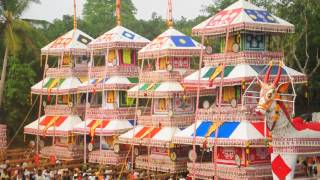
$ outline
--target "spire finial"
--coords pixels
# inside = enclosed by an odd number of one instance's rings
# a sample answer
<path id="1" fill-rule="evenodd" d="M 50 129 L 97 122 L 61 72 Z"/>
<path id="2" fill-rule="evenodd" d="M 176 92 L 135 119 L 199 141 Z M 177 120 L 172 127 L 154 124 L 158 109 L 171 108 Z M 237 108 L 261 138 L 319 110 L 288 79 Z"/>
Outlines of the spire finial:
<path id="1" fill-rule="evenodd" d="M 121 25 L 121 16 L 120 12 L 121 8 L 120 4 L 120 0 L 116 0 L 116 19 L 117 25 Z"/>
<path id="2" fill-rule="evenodd" d="M 173 25 L 172 10 L 172 0 L 168 0 L 168 4 L 167 15 L 167 25 L 170 29 Z"/>
<path id="3" fill-rule="evenodd" d="M 78 30 L 77 29 L 77 22 L 76 9 L 76 0 L 74 0 L 74 31 Z"/>

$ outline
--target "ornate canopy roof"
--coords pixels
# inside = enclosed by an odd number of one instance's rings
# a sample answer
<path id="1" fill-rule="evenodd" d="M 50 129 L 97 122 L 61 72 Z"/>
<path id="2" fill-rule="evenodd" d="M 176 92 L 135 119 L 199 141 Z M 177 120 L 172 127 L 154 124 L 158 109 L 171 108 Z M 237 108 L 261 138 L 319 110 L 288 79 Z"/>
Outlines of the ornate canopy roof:
<path id="1" fill-rule="evenodd" d="M 67 54 L 80 55 L 85 55 L 88 53 L 87 49 L 87 45 L 94 39 L 87 34 L 81 31 L 82 30 L 74 29 L 76 30 L 72 30 L 61 36 L 47 45 L 41 49 L 42 54 L 47 55 L 59 56 L 65 53 Z"/>
<path id="2" fill-rule="evenodd" d="M 267 32 L 280 33 L 288 33 L 294 31 L 294 25 L 272 14 L 266 10 L 262 8 L 258 7 L 251 3 L 247 1 L 243 0 L 238 0 L 238 1 L 203 22 L 193 28 L 192 32 L 197 35 L 219 35 L 226 34 L 229 26 L 229 32 L 240 31 L 240 30 L 255 31 Z"/>
<path id="3" fill-rule="evenodd" d="M 161 34 L 150 43 L 143 48 L 139 51 L 139 57 L 140 59 L 145 58 L 155 58 L 159 57 L 176 56 L 186 57 L 189 56 L 196 56 L 200 55 L 201 45 L 190 37 L 180 32 L 173 28 L 170 28 Z"/>
<path id="4" fill-rule="evenodd" d="M 241 85 L 242 81 L 250 82 L 251 81 L 258 76 L 264 76 L 266 73 L 266 65 L 255 65 L 243 64 L 239 64 L 235 66 L 226 66 L 224 72 L 224 81 L 223 79 L 225 85 Z M 217 67 L 209 66 L 201 69 L 200 82 L 201 86 L 208 87 L 211 79 L 213 82 L 213 86 L 215 83 L 219 84 L 220 80 L 221 72 L 213 79 L 211 78 L 219 68 Z M 282 74 L 281 81 L 290 81 L 290 77 L 294 83 L 303 83 L 307 82 L 307 78 L 304 74 L 284 65 L 282 68 Z M 196 71 L 188 76 L 183 80 L 183 84 L 187 86 L 198 86 L 198 79 L 199 71 Z M 271 70 L 270 78 L 274 78 L 277 75 L 278 67 L 277 65 L 274 65 Z"/>
<path id="5" fill-rule="evenodd" d="M 98 49 L 117 48 L 132 48 L 139 49 L 143 47 L 150 42 L 149 40 L 134 32 L 122 26 L 118 25 L 112 29 L 97 38 L 91 42 L 88 46 L 91 49 Z"/>

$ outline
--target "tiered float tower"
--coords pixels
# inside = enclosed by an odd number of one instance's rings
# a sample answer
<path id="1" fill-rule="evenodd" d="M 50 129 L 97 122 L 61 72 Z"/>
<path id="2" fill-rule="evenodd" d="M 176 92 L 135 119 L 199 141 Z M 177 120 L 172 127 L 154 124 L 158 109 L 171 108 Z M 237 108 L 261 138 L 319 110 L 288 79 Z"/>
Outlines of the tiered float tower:
<path id="1" fill-rule="evenodd" d="M 141 68 L 139 84 L 127 91 L 130 98 L 136 98 L 140 100 L 139 103 L 144 103 L 144 108 L 139 108 L 136 113 L 137 117 L 137 122 L 132 130 L 118 137 L 121 149 L 124 144 L 130 144 L 132 148 L 135 159 L 135 168 L 145 169 L 155 171 L 176 173 L 186 171 L 187 167 L 187 155 L 188 151 L 181 146 L 173 146 L 172 139 L 175 134 L 194 122 L 195 102 L 196 91 L 186 89 L 181 83 L 183 78 L 193 72 L 191 69 L 191 64 L 197 62 L 201 48 L 200 44 L 189 37 L 176 30 L 172 27 L 171 6 L 171 1 L 168 0 L 168 23 L 169 28 L 141 50 L 138 55 L 140 62 Z"/>
<path id="2" fill-rule="evenodd" d="M 31 93 L 36 94 L 39 101 L 39 108 L 38 119 L 24 127 L 24 133 L 38 136 L 36 137 L 36 160 L 38 163 L 40 150 L 40 157 L 49 158 L 55 163 L 55 159 L 64 160 L 82 159 L 82 148 L 79 144 L 80 139 L 74 137 L 72 132 L 75 125 L 82 122 L 81 118 L 84 114 L 84 102 L 80 95 L 77 95 L 77 89 L 86 78 L 88 69 L 87 63 L 89 58 L 87 48 L 87 44 L 91 42 L 92 38 L 85 33 L 77 29 L 76 16 L 76 12 L 74 15 L 74 29 L 68 32 L 41 49 L 42 57 L 45 57 L 43 80 L 38 83 L 31 88 Z M 74 0 L 74 6 L 76 10 L 76 5 Z M 44 109 L 44 116 L 41 115 Z M 40 136 L 42 140 L 40 142 Z M 53 142 L 51 144 L 49 140 Z"/>
<path id="3" fill-rule="evenodd" d="M 190 176 L 202 179 L 211 179 L 216 176 L 225 179 L 248 179 L 271 178 L 271 170 L 268 138 L 269 134 L 264 124 L 263 117 L 257 116 L 254 110 L 257 104 L 257 99 L 251 98 L 244 98 L 254 92 L 247 91 L 244 97 L 244 93 L 251 81 L 268 73 L 272 79 L 276 76 L 279 68 L 283 71 L 281 81 L 292 79 L 294 83 L 302 83 L 306 81 L 305 75 L 283 65 L 283 53 L 276 50 L 280 45 L 279 40 L 287 33 L 294 32 L 294 26 L 286 21 L 271 14 L 267 11 L 244 0 L 240 0 L 193 28 L 193 33 L 202 37 L 203 43 L 206 47 L 203 59 L 205 67 L 198 71 L 186 77 L 183 82 L 185 87 L 198 87 L 202 89 L 216 89 L 212 99 L 199 99 L 199 109 L 196 115 L 196 123 L 176 134 L 173 143 L 194 145 L 189 154 L 188 168 Z M 258 84 L 253 84 L 250 89 L 259 89 Z M 270 73 L 266 71 L 268 65 L 272 66 Z M 250 95 L 257 97 L 257 93 Z"/>
<path id="4" fill-rule="evenodd" d="M 84 82 L 79 89 L 79 92 L 87 94 L 87 103 L 85 117 L 85 121 L 75 127 L 75 132 L 88 135 L 89 138 L 87 143 L 89 152 L 88 158 L 90 163 L 95 163 L 113 165 L 119 166 L 128 157 L 127 148 L 123 148 L 120 150 L 118 146 L 114 146 L 114 141 L 116 141 L 119 134 L 124 133 L 133 128 L 133 122 L 135 114 L 135 101 L 127 96 L 127 90 L 138 83 L 138 73 L 139 69 L 137 64 L 138 60 L 138 51 L 143 47 L 150 42 L 150 41 L 126 28 L 121 26 L 120 15 L 120 0 L 116 1 L 117 26 L 91 42 L 88 46 L 91 52 L 91 60 L 89 64 L 88 81 Z"/>

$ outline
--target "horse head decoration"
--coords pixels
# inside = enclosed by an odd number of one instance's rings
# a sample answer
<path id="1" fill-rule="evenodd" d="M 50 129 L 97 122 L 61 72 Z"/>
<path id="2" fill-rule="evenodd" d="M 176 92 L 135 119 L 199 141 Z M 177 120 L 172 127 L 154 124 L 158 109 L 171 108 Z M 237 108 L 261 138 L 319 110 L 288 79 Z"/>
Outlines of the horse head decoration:
<path id="1" fill-rule="evenodd" d="M 284 83 L 280 84 L 281 75 L 283 70 L 282 67 L 281 62 L 278 67 L 277 75 L 271 83 L 269 81 L 272 65 L 270 63 L 263 81 L 258 80 L 259 84 L 261 88 L 260 93 L 260 98 L 256 109 L 256 113 L 265 116 L 266 123 L 267 127 L 272 134 L 272 141 L 273 151 L 271 154 L 271 159 L 273 179 L 281 179 L 289 180 L 293 179 L 298 154 L 303 154 L 307 155 L 311 154 L 320 153 L 320 123 L 314 122 L 306 123 L 300 118 L 291 119 L 281 96 L 287 91 L 290 83 Z"/>

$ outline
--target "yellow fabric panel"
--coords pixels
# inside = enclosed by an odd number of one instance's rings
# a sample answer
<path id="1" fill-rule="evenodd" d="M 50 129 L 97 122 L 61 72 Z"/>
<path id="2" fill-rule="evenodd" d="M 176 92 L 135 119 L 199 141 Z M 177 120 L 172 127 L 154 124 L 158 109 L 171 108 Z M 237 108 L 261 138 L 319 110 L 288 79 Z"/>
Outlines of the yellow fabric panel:
<path id="1" fill-rule="evenodd" d="M 205 137 L 209 137 L 210 135 L 218 129 L 221 124 L 222 123 L 213 123 L 212 125 L 208 130 L 205 136 Z"/>
<path id="2" fill-rule="evenodd" d="M 167 65 L 167 58 L 160 58 L 159 61 L 159 69 L 162 70 L 166 69 Z"/>
<path id="3" fill-rule="evenodd" d="M 167 109 L 167 106 L 166 99 L 165 99 L 161 98 L 163 99 L 159 99 L 158 103 L 160 104 L 158 104 L 159 110 L 164 111 L 168 110 Z"/>
<path id="4" fill-rule="evenodd" d="M 223 102 L 229 102 L 233 99 L 235 99 L 235 88 L 233 87 L 224 87 L 223 90 Z"/>
<path id="5" fill-rule="evenodd" d="M 126 64 L 132 64 L 131 61 L 131 50 L 129 49 L 124 49 L 123 52 L 123 63 Z"/>
<path id="6" fill-rule="evenodd" d="M 111 63 L 113 63 L 113 60 L 116 59 L 116 54 L 115 50 L 109 50 L 108 58 L 108 62 Z"/>
<path id="7" fill-rule="evenodd" d="M 71 64 L 71 56 L 69 55 L 64 55 L 62 63 L 63 66 L 67 66 Z"/>
<path id="8" fill-rule="evenodd" d="M 87 80 L 88 82 L 88 77 L 80 77 L 79 79 L 81 82 L 82 83 L 86 82 Z"/>
<path id="9" fill-rule="evenodd" d="M 68 104 L 69 100 L 69 95 L 63 95 L 62 98 L 62 103 L 64 104 Z"/>
<path id="10" fill-rule="evenodd" d="M 114 142 L 114 137 L 112 136 L 108 136 L 106 137 L 105 138 L 105 143 L 109 145 L 110 146 L 112 146 Z"/>
<path id="11" fill-rule="evenodd" d="M 211 75 L 210 80 L 214 80 L 222 71 L 223 67 L 223 65 L 219 65 L 221 66 L 218 66 L 213 74 Z"/>
<path id="12" fill-rule="evenodd" d="M 114 91 L 108 91 L 107 94 L 107 103 L 114 103 L 115 98 L 115 94 Z"/>
<path id="13" fill-rule="evenodd" d="M 234 36 L 229 36 L 227 43 L 227 52 L 232 52 L 233 51 L 232 48 L 235 41 L 234 40 Z"/>

